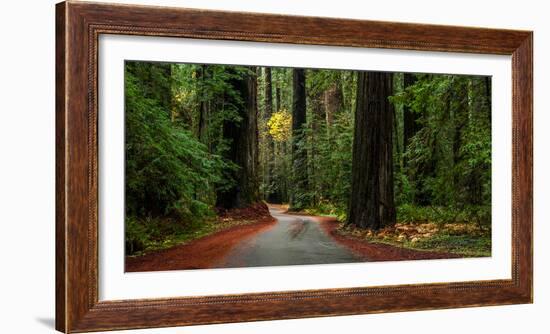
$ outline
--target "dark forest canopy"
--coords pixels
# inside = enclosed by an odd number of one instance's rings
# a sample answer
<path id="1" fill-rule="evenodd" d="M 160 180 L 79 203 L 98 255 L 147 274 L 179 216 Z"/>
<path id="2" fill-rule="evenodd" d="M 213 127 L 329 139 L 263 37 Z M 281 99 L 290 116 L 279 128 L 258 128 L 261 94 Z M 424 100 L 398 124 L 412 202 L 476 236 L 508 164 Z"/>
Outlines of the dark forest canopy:
<path id="1" fill-rule="evenodd" d="M 214 216 L 219 210 L 246 207 L 262 200 L 273 203 L 288 203 L 296 210 L 314 209 L 318 212 L 336 215 L 343 221 L 361 228 L 377 229 L 401 221 L 460 221 L 489 225 L 491 209 L 491 82 L 489 77 L 474 76 L 279 68 L 194 64 L 174 64 L 128 61 L 125 72 L 126 142 L 126 203 L 127 231 L 137 239 L 145 228 L 144 221 L 167 216 L 184 224 L 195 224 Z"/>

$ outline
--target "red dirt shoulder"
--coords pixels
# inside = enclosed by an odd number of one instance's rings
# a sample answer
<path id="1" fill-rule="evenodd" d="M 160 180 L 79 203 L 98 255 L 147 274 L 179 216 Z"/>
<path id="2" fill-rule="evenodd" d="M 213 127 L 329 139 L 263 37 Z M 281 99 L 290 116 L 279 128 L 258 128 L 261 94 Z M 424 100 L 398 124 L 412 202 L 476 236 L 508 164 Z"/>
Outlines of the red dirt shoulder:
<path id="1" fill-rule="evenodd" d="M 233 226 L 210 235 L 197 239 L 185 244 L 166 249 L 153 252 L 142 256 L 134 257 L 126 257 L 125 268 L 126 272 L 158 271 L 192 269 L 199 269 L 210 268 L 219 261 L 239 242 L 269 228 L 277 222 L 269 213 L 267 206 L 263 203 L 259 203 L 255 205 L 247 208 L 230 210 L 219 213 L 221 220 L 241 220 L 250 219 L 255 221 L 249 224 Z"/>
<path id="2" fill-rule="evenodd" d="M 327 217 L 309 216 L 319 222 L 324 231 L 336 241 L 349 249 L 357 255 L 361 257 L 366 261 L 393 261 L 410 260 L 433 259 L 439 259 L 460 258 L 463 256 L 456 254 L 441 252 L 424 251 L 416 250 L 385 244 L 368 242 L 368 241 L 344 235 L 338 233 L 339 222 L 335 218 Z"/>

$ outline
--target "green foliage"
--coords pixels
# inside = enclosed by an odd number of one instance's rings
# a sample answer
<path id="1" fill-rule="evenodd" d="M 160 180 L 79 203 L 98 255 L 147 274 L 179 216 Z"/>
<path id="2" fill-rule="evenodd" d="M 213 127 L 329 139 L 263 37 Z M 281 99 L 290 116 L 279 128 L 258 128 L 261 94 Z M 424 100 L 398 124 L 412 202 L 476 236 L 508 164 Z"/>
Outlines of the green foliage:
<path id="1" fill-rule="evenodd" d="M 459 254 L 469 257 L 484 257 L 491 256 L 491 238 L 490 234 L 478 235 L 458 235 L 446 234 L 437 234 L 430 238 L 423 239 L 413 244 L 409 243 L 407 246 L 418 249 L 433 250 L 452 253 Z"/>
<path id="2" fill-rule="evenodd" d="M 334 217 L 339 221 L 345 221 L 347 217 L 347 207 L 338 206 L 327 200 L 318 202 L 314 207 L 304 209 L 304 212 L 308 214 L 314 215 Z"/>
<path id="3" fill-rule="evenodd" d="M 209 152 L 222 156 L 228 150 L 228 144 L 222 134 L 223 123 L 227 121 L 234 122 L 240 122 L 239 109 L 243 107 L 243 101 L 239 92 L 234 89 L 233 82 L 250 72 L 247 67 L 219 65 L 201 65 L 183 64 L 181 65 L 173 65 L 172 78 L 173 83 L 172 90 L 173 99 L 172 108 L 173 113 L 172 121 L 180 126 L 191 131 L 197 139 L 208 146 Z M 205 133 L 201 133 L 201 126 L 205 127 Z M 201 110 L 201 104 L 205 104 L 205 109 Z"/>
<path id="4" fill-rule="evenodd" d="M 400 205 L 412 204 L 419 206 L 445 208 L 449 211 L 459 211 L 464 215 L 470 216 L 470 220 L 485 224 L 490 223 L 491 160 L 490 101 L 485 84 L 485 78 L 465 76 L 445 75 L 417 75 L 416 83 L 397 93 L 391 100 L 397 108 L 408 107 L 418 115 L 419 130 L 404 149 L 403 162 L 395 172 L 396 202 Z"/>
<path id="5" fill-rule="evenodd" d="M 470 205 L 464 208 L 428 206 L 415 206 L 411 204 L 403 204 L 397 208 L 397 221 L 404 223 L 435 223 L 440 225 L 448 223 L 472 223 L 480 225 L 488 222 L 486 218 L 490 218 L 490 211 L 488 211 L 486 206 L 474 206 Z"/>
<path id="6" fill-rule="evenodd" d="M 352 71 L 308 70 L 306 77 L 307 103 L 307 122 L 306 127 L 303 131 L 303 138 L 297 143 L 299 148 L 307 151 L 307 163 L 304 169 L 308 176 L 308 189 L 297 195 L 299 199 L 303 197 L 308 207 L 318 210 L 323 208 L 327 208 L 327 213 L 337 211 L 342 213 L 346 211 L 350 195 L 353 134 L 353 111 L 347 107 L 353 104 L 353 85 L 346 86 L 350 82 L 354 83 Z M 330 209 L 325 205 L 333 206 L 334 210 Z"/>
<path id="7" fill-rule="evenodd" d="M 212 217 L 207 217 L 206 219 L 190 221 L 183 221 L 168 217 L 135 217 L 131 216 L 126 218 L 125 224 L 126 228 L 125 233 L 125 253 L 128 255 L 140 255 L 155 250 L 167 248 L 202 236 L 207 235 L 216 230 L 217 225 Z"/>
<path id="8" fill-rule="evenodd" d="M 223 186 L 226 180 L 221 178 L 222 170 L 230 167 L 217 155 L 209 154 L 206 147 L 195 139 L 189 131 L 171 123 L 168 113 L 155 99 L 146 97 L 144 86 L 134 74 L 127 70 L 126 77 L 126 206 L 128 215 L 164 215 L 175 214 L 184 219 L 190 219 L 211 214 L 205 202 L 211 201 L 211 194 L 205 193 L 200 198 L 196 195 L 212 184 Z"/>
<path id="9" fill-rule="evenodd" d="M 394 196 L 395 194 L 395 203 L 414 203 L 414 196 L 415 192 L 414 183 L 408 178 L 406 174 L 401 172 L 394 173 L 394 186 L 396 190 Z"/>

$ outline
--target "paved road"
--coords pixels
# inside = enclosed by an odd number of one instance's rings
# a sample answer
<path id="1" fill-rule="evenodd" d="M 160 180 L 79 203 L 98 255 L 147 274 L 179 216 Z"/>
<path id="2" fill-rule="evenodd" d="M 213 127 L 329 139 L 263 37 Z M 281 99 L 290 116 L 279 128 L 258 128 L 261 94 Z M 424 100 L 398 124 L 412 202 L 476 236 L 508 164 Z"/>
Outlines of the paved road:
<path id="1" fill-rule="evenodd" d="M 364 262 L 345 247 L 340 245 L 324 232 L 318 222 L 312 221 L 310 218 L 296 215 L 284 214 L 280 209 L 270 208 L 270 213 L 278 221 L 273 227 L 254 236 L 238 243 L 216 267 L 243 267 L 312 264 Z"/>

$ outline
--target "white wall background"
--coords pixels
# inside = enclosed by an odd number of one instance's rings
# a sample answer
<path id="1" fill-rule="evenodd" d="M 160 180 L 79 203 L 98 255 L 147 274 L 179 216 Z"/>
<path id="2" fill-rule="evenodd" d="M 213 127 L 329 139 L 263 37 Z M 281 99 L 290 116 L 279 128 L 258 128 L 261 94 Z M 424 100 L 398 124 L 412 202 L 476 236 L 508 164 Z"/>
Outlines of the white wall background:
<path id="1" fill-rule="evenodd" d="M 50 0 L 3 1 L 0 10 L 0 107 L 0 333 L 53 333 L 54 301 L 54 164 L 55 160 L 54 119 L 54 80 L 55 72 L 54 49 L 54 1 Z M 548 333 L 546 318 L 550 306 L 550 270 L 546 257 L 550 252 L 550 224 L 550 207 L 545 202 L 550 187 L 550 159 L 545 148 L 550 139 L 548 130 L 550 102 L 550 75 L 543 75 L 550 73 L 550 27 L 544 1 L 526 0 L 520 2 L 503 0 L 422 1 L 392 0 L 371 2 L 348 0 L 329 1 L 313 0 L 235 0 L 227 1 L 205 0 L 127 0 L 133 3 L 290 14 L 340 17 L 535 30 L 535 301 L 533 305 L 506 306 L 355 316 L 263 322 L 133 331 L 125 333 L 297 333 L 363 333 L 367 332 L 448 333 Z"/>

